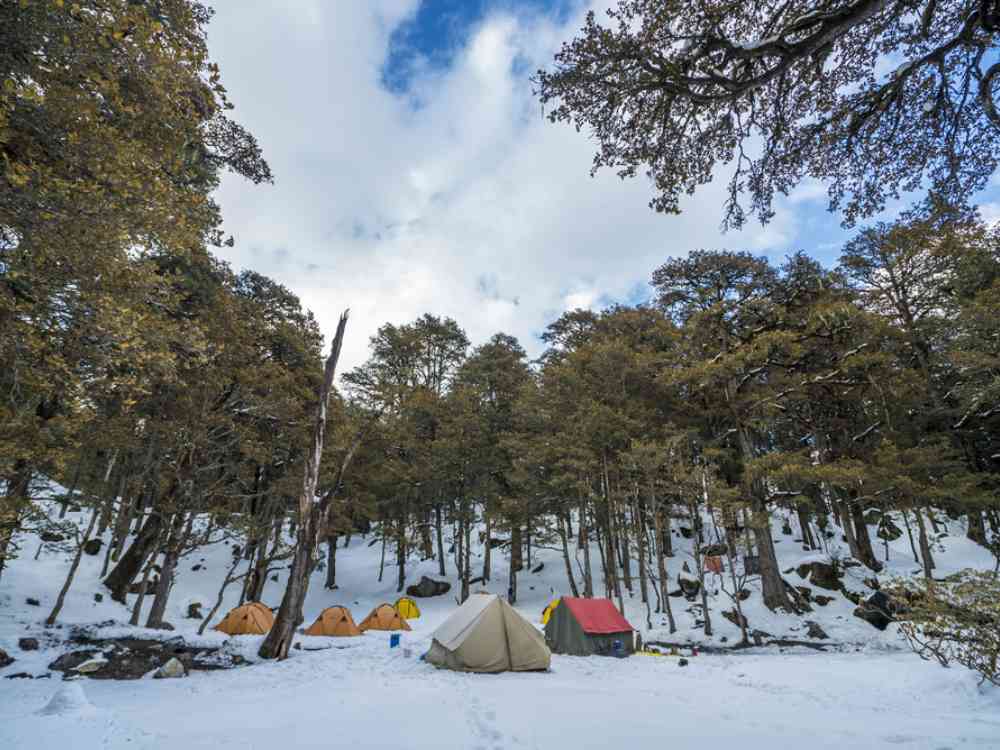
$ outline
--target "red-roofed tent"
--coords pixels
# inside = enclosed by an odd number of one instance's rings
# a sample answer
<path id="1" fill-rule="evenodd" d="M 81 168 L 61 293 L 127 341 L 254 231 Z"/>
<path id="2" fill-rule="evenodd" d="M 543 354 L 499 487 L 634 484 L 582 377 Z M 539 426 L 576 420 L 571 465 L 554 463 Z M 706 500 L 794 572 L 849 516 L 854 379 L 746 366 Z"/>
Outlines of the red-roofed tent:
<path id="1" fill-rule="evenodd" d="M 579 656 L 629 654 L 634 653 L 634 636 L 632 626 L 619 612 L 611 600 L 562 597 L 560 604 L 553 611 L 545 628 L 546 640 L 552 652 Z"/>

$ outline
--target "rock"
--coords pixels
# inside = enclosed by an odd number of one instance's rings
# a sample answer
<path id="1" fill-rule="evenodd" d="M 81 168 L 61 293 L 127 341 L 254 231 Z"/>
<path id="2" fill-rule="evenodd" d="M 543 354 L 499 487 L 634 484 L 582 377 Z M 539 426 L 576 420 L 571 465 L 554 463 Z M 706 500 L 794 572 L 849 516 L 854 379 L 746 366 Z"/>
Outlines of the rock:
<path id="1" fill-rule="evenodd" d="M 199 571 L 204 567 L 200 564 L 194 564 L 196 565 L 192 566 L 191 570 L 195 572 Z"/>
<path id="2" fill-rule="evenodd" d="M 83 552 L 94 557 L 99 554 L 103 545 L 103 540 L 99 538 L 93 538 L 84 543 L 83 548 Z"/>
<path id="3" fill-rule="evenodd" d="M 34 676 L 29 673 L 25 672 L 20 672 L 5 676 L 7 679 L 34 679 Z"/>
<path id="4" fill-rule="evenodd" d="M 741 601 L 747 600 L 751 595 L 751 591 L 746 588 L 741 588 L 737 594 L 737 598 Z"/>
<path id="5" fill-rule="evenodd" d="M 829 637 L 819 624 L 813 621 L 807 621 L 806 623 L 808 626 L 807 635 L 809 638 L 820 639 L 828 639 Z"/>
<path id="6" fill-rule="evenodd" d="M 26 604 L 30 606 L 40 606 L 40 602 L 37 598 L 28 597 L 26 600 Z"/>
<path id="7" fill-rule="evenodd" d="M 782 530 L 782 535 L 792 535 L 793 533 L 792 529 L 790 524 L 787 521 L 783 523 Z"/>
<path id="8" fill-rule="evenodd" d="M 721 613 L 723 617 L 735 625 L 744 627 L 744 628 L 748 626 L 748 622 L 745 616 L 740 615 L 735 609 L 724 611 Z"/>
<path id="9" fill-rule="evenodd" d="M 682 537 L 689 539 L 693 536 L 693 532 L 691 528 L 683 526 L 679 526 L 679 531 Z"/>
<path id="10" fill-rule="evenodd" d="M 38 650 L 39 646 L 39 641 L 35 638 L 20 638 L 18 642 L 18 647 L 24 651 L 31 651 Z"/>
<path id="11" fill-rule="evenodd" d="M 841 575 L 836 564 L 816 561 L 798 566 L 797 573 L 801 578 L 806 579 L 815 586 L 829 590 L 837 591 L 842 588 Z"/>
<path id="12" fill-rule="evenodd" d="M 531 573 L 536 574 L 540 572 L 544 569 L 544 564 L 543 562 L 539 562 L 536 566 L 531 569 Z"/>
<path id="13" fill-rule="evenodd" d="M 49 543 L 56 543 L 64 541 L 65 537 L 57 533 L 50 531 L 44 531 L 39 534 L 41 541 Z"/>
<path id="14" fill-rule="evenodd" d="M 93 598 L 96 603 L 101 603 L 103 600 L 103 594 L 101 593 L 95 593 Z"/>
<path id="15" fill-rule="evenodd" d="M 877 577 L 873 576 L 863 580 L 863 584 L 874 591 L 879 591 L 881 588 L 880 583 Z"/>
<path id="16" fill-rule="evenodd" d="M 301 642 L 295 642 L 292 648 L 295 650 L 301 650 L 302 648 Z"/>
<path id="17" fill-rule="evenodd" d="M 96 672 L 104 668 L 109 663 L 107 659 L 102 656 L 97 656 L 83 662 L 73 669 L 75 671 L 82 674 L 88 674 Z"/>
<path id="18" fill-rule="evenodd" d="M 279 578 L 277 574 L 275 574 L 271 576 L 271 581 L 274 582 L 278 582 Z"/>
<path id="19" fill-rule="evenodd" d="M 682 667 L 687 666 L 689 662 L 686 658 L 680 658 L 678 661 L 678 666 Z"/>
<path id="20" fill-rule="evenodd" d="M 128 593 L 135 595 L 151 593 L 158 584 L 158 579 L 152 578 L 144 586 L 142 580 L 130 584 L 128 588 Z"/>
<path id="21" fill-rule="evenodd" d="M 6 651 L 0 648 L 0 668 L 4 668 L 12 664 L 15 660 L 14 658 L 9 656 Z"/>
<path id="22" fill-rule="evenodd" d="M 204 617 L 201 611 L 202 604 L 199 602 L 191 602 L 188 606 L 186 617 L 190 619 L 202 620 Z"/>
<path id="23" fill-rule="evenodd" d="M 49 664 L 48 668 L 54 671 L 65 672 L 75 670 L 77 666 L 86 662 L 101 652 L 95 649 L 86 649 L 65 653 Z"/>
<path id="24" fill-rule="evenodd" d="M 893 615 L 899 610 L 896 603 L 882 592 L 877 591 L 855 609 L 853 614 L 883 632 L 894 619 Z"/>
<path id="25" fill-rule="evenodd" d="M 883 516 L 876 531 L 876 536 L 881 539 L 888 541 L 894 541 L 898 539 L 902 536 L 903 532 L 892 520 L 889 516 Z"/>
<path id="26" fill-rule="evenodd" d="M 813 597 L 813 601 L 820 606 L 826 606 L 833 601 L 834 601 L 834 597 L 830 597 L 823 595 L 816 595 Z"/>
<path id="27" fill-rule="evenodd" d="M 152 675 L 156 679 L 160 679 L 186 677 L 188 673 L 187 670 L 181 661 L 175 657 L 172 657 Z"/>
<path id="28" fill-rule="evenodd" d="M 680 574 L 678 576 L 678 582 L 680 589 L 684 596 L 689 601 L 694 601 L 699 594 L 701 585 L 698 579 L 691 577 L 686 577 Z"/>
<path id="29" fill-rule="evenodd" d="M 451 586 L 450 582 L 436 581 L 425 576 L 423 576 L 418 584 L 407 587 L 406 591 L 407 595 L 415 597 L 424 598 L 436 596 L 445 594 L 450 590 Z"/>
<path id="30" fill-rule="evenodd" d="M 812 601 L 812 591 L 809 587 L 803 586 L 795 586 L 794 588 L 805 601 L 810 602 Z"/>

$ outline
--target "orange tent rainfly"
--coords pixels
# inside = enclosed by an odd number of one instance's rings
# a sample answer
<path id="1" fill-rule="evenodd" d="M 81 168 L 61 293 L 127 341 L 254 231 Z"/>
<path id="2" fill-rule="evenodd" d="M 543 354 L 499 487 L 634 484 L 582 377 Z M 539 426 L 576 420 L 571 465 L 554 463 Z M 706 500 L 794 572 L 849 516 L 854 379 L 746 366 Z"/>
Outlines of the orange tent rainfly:
<path id="1" fill-rule="evenodd" d="M 398 631 L 398 630 L 411 631 L 410 627 L 406 621 L 393 606 L 387 603 L 383 603 L 374 608 L 364 620 L 358 626 L 362 632 L 369 630 Z"/>
<path id="2" fill-rule="evenodd" d="M 322 611 L 314 623 L 305 631 L 305 635 L 318 636 L 348 637 L 361 635 L 361 630 L 357 627 L 349 610 L 342 606 L 332 606 Z"/>
<path id="3" fill-rule="evenodd" d="M 274 623 L 274 616 L 270 609 L 260 602 L 251 602 L 232 609 L 221 622 L 214 627 L 215 630 L 223 632 L 229 635 L 235 635 L 254 634 L 259 635 L 268 633 Z"/>

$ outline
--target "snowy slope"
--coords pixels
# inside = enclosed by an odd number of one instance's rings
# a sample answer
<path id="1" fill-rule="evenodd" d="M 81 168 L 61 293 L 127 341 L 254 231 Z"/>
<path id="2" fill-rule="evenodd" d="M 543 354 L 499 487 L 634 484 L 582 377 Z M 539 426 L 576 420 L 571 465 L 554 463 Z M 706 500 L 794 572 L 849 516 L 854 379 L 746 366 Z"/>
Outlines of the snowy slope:
<path id="1" fill-rule="evenodd" d="M 184 680 L 126 682 L 84 681 L 85 698 L 95 707 L 66 715 L 37 715 L 62 685 L 57 672 L 50 680 L 0 680 L 0 748 L 47 748 L 71 730 L 75 747 L 271 747 L 294 734 L 296 747 L 321 747 L 350 742 L 363 747 L 590 747 L 598 737 L 645 745 L 669 738 L 673 747 L 701 747 L 736 741 L 749 750 L 797 740 L 809 748 L 910 746 L 935 749 L 959 744 L 1000 748 L 1000 691 L 977 687 L 974 676 L 959 668 L 943 670 L 908 653 L 893 625 L 883 634 L 850 614 L 855 605 L 839 594 L 815 589 L 835 601 L 802 617 L 772 613 L 762 606 L 757 588 L 742 606 L 751 626 L 777 636 L 805 640 L 805 620 L 814 620 L 843 648 L 837 653 L 765 649 L 731 655 L 700 655 L 683 669 L 675 658 L 638 656 L 625 661 L 554 656 L 551 673 L 486 676 L 439 672 L 415 658 L 428 646 L 430 632 L 456 607 L 454 565 L 447 561 L 453 592 L 420 602 L 423 614 L 403 640 L 411 655 L 389 647 L 386 633 L 370 633 L 358 639 L 330 641 L 336 647 L 323 651 L 294 651 L 291 660 L 216 673 L 196 673 Z M 42 673 L 59 652 L 65 628 L 48 632 L 41 626 L 63 582 L 68 555 L 44 550 L 34 562 L 37 540 L 29 540 L 0 583 L 0 646 L 17 659 L 0 677 L 18 672 Z M 396 600 L 395 569 L 389 553 L 383 583 L 377 583 L 380 547 L 356 536 L 348 549 L 338 550 L 338 591 L 322 589 L 323 571 L 315 573 L 305 607 L 307 623 L 331 603 L 348 605 L 359 622 L 376 603 Z M 220 543 L 183 559 L 166 618 L 184 635 L 194 634 L 199 622 L 184 618 L 189 602 L 200 601 L 207 613 L 231 559 L 230 546 Z M 59 621 L 65 625 L 127 619 L 130 611 L 110 599 L 98 580 L 102 558 L 85 556 Z M 542 549 L 531 562 L 545 562 L 540 574 L 521 573 L 517 608 L 534 623 L 551 597 L 566 592 L 564 565 L 557 551 Z M 706 641 L 684 599 L 671 598 L 680 631 L 670 637 L 663 616 L 653 614 L 653 631 L 645 629 L 646 614 L 636 585 L 634 595 L 626 598 L 626 615 L 648 640 Z M 939 575 L 966 567 L 992 568 L 990 553 L 966 539 L 956 523 L 935 551 Z M 719 615 L 733 605 L 721 591 L 710 597 L 715 646 L 738 641 L 739 629 Z M 817 557 L 775 527 L 777 550 L 783 571 Z M 889 545 L 888 574 L 910 575 L 917 571 L 905 536 Z M 493 580 L 480 588 L 505 594 L 507 560 L 503 550 L 493 550 Z M 684 560 L 693 566 L 688 539 L 676 538 L 677 555 L 667 562 L 674 582 Z M 412 562 L 407 565 L 408 584 L 425 575 L 438 578 L 436 561 Z M 266 585 L 263 600 L 272 607 L 280 603 L 284 573 Z M 860 592 L 870 571 L 853 567 L 844 578 L 849 589 Z M 20 652 L 16 641 L 26 635 L 43 640 L 38 652 Z M 259 637 L 236 638 L 240 652 L 253 659 Z M 238 601 L 239 584 L 231 586 L 218 619 Z M 846 545 L 831 539 L 831 553 L 846 557 Z M 223 635 L 207 630 L 204 642 L 222 643 Z M 809 585 L 792 572 L 785 577 L 793 585 Z M 39 599 L 41 607 L 25 605 L 27 596 Z"/>

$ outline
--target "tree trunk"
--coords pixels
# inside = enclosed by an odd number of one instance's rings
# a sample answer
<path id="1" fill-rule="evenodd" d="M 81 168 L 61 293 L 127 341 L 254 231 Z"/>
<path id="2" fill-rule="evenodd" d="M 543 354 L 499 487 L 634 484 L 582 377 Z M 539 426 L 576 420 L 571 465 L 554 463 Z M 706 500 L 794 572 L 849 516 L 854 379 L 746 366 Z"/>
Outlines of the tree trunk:
<path id="1" fill-rule="evenodd" d="M 445 555 L 443 543 L 443 535 L 442 512 L 440 504 L 436 504 L 435 509 L 435 527 L 439 567 L 439 573 L 442 577 L 446 576 Z"/>
<path id="2" fill-rule="evenodd" d="M 752 509 L 750 524 L 756 545 L 761 577 L 763 601 L 770 610 L 783 609 L 792 613 L 797 612 L 796 608 L 789 599 L 776 557 L 771 532 L 769 515 L 763 502 L 756 498 L 752 501 Z"/>
<path id="3" fill-rule="evenodd" d="M 932 580 L 932 570 L 936 567 L 932 556 L 928 537 L 926 527 L 921 510 L 918 508 L 915 513 L 919 531 L 919 544 L 925 578 Z"/>
<path id="4" fill-rule="evenodd" d="M 194 517 L 194 513 L 188 514 L 179 511 L 176 515 L 165 549 L 163 561 L 158 582 L 155 591 L 154 599 L 147 620 L 146 627 L 158 629 L 163 627 L 163 619 L 169 597 L 173 584 L 174 572 L 184 546 L 190 535 Z"/>
<path id="5" fill-rule="evenodd" d="M 336 532 L 331 532 L 327 537 L 326 541 L 327 545 L 327 559 L 325 588 L 331 590 L 336 589 L 336 558 L 338 538 Z"/>
<path id="6" fill-rule="evenodd" d="M 986 534 L 986 529 L 982 512 L 977 510 L 968 513 L 967 517 L 968 521 L 967 538 L 984 547 L 988 547 L 988 542 Z"/>
<path id="7" fill-rule="evenodd" d="M 342 314 L 324 369 L 324 379 L 320 390 L 315 417 L 311 450 L 307 455 L 304 469 L 303 486 L 299 501 L 297 535 L 292 565 L 283 598 L 273 625 L 261 646 L 258 653 L 261 658 L 287 659 L 294 635 L 294 629 L 302 619 L 302 607 L 308 588 L 312 554 L 317 540 L 319 521 L 324 518 L 330 498 L 329 494 L 317 503 L 316 493 L 324 441 L 328 403 L 343 340 L 348 315 L 346 311 Z"/>
<path id="8" fill-rule="evenodd" d="M 515 521 L 511 528 L 510 551 L 509 579 L 508 588 L 508 601 L 512 604 L 516 604 L 517 594 L 517 573 L 522 567 L 522 547 L 521 528 Z"/>
<path id="9" fill-rule="evenodd" d="M 677 629 L 669 599 L 669 584 L 668 573 L 665 560 L 665 552 L 659 545 L 656 553 L 661 601 L 668 617 L 669 631 L 672 635 Z M 661 545 L 664 538 L 662 519 L 664 514 L 654 498 L 651 502 L 654 512 L 655 537 Z"/>
<path id="10" fill-rule="evenodd" d="M 811 530 L 811 524 L 808 510 L 804 509 L 800 503 L 796 508 L 797 515 L 801 531 L 803 545 L 810 550 L 814 550 L 818 549 Z"/>
<path id="11" fill-rule="evenodd" d="M 104 580 L 104 585 L 111 590 L 111 599 L 124 604 L 129 587 L 141 570 L 146 560 L 155 549 L 163 526 L 163 519 L 160 513 L 155 510 L 150 513 L 137 536 L 111 572 Z"/>
<path id="12" fill-rule="evenodd" d="M 482 575 L 484 583 L 489 582 L 490 577 L 492 542 L 492 535 L 491 516 L 488 508 L 484 507 L 484 511 L 485 543 L 483 555 L 483 571 Z"/>
<path id="13" fill-rule="evenodd" d="M 564 562 L 566 570 L 568 583 L 573 597 L 575 598 L 579 597 L 578 591 L 573 573 L 569 552 L 568 541 L 568 537 L 571 532 L 566 521 L 566 514 L 560 514 L 558 521 L 558 531 L 560 538 Z"/>
<path id="14" fill-rule="evenodd" d="M 218 611 L 224 599 L 225 590 L 235 579 L 233 575 L 241 560 L 240 555 L 234 555 L 231 566 L 227 573 L 219 590 L 214 606 L 201 623 L 198 630 L 198 636 L 202 635 L 207 626 Z"/>
<path id="15" fill-rule="evenodd" d="M 583 548 L 584 558 L 584 597 L 589 598 L 593 598 L 593 581 L 590 551 L 589 528 L 586 515 L 586 509 L 583 501 L 581 499 L 580 510 L 579 529 L 581 544 Z"/>
<path id="16" fill-rule="evenodd" d="M 853 500 L 850 504 L 850 512 L 854 528 L 854 535 L 858 552 L 857 559 L 870 569 L 876 572 L 881 571 L 884 567 L 877 559 L 874 553 L 864 516 L 863 507 L 857 502 Z M 845 522 L 845 528 L 851 524 Z"/>
<path id="17" fill-rule="evenodd" d="M 90 538 L 99 514 L 99 512 L 96 508 L 92 513 L 88 526 L 82 539 L 77 546 L 73 560 L 63 585 L 58 595 L 57 600 L 51 612 L 45 622 L 46 626 L 51 626 L 55 623 L 60 612 L 64 604 L 66 595 L 71 586 L 80 563 L 83 552 L 83 548 Z"/>

